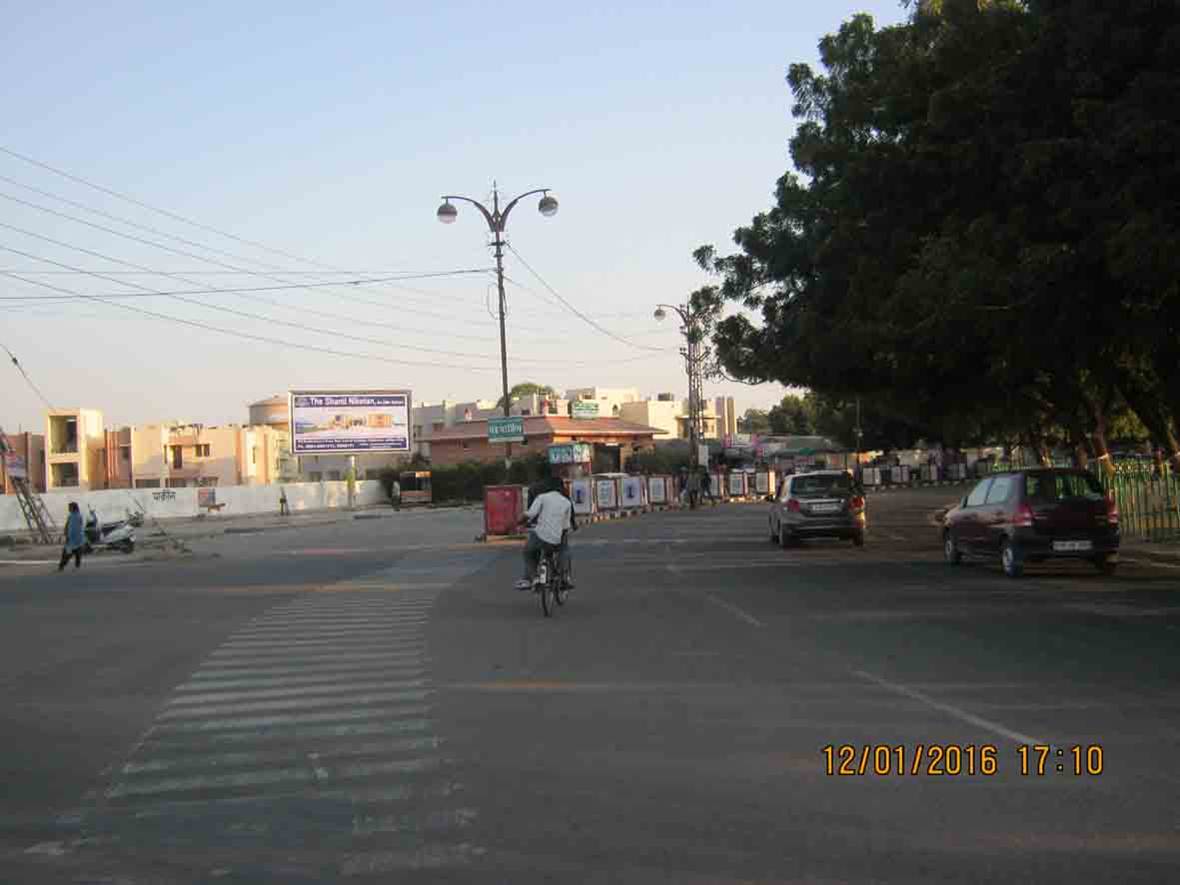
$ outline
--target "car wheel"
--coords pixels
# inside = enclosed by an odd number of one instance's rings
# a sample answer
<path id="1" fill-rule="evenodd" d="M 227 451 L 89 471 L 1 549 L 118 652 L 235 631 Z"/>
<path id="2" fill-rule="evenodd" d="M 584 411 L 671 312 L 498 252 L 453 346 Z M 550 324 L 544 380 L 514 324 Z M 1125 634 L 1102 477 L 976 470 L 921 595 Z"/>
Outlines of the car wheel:
<path id="1" fill-rule="evenodd" d="M 1114 574 L 1116 570 L 1118 562 L 1113 556 L 1108 554 L 1097 557 L 1094 561 L 1095 566 L 1101 574 L 1109 576 Z"/>
<path id="2" fill-rule="evenodd" d="M 949 531 L 944 532 L 944 557 L 947 563 L 951 565 L 959 565 L 962 561 L 962 553 L 952 533 Z"/>
<path id="3" fill-rule="evenodd" d="M 789 531 L 785 529 L 784 525 L 780 521 L 778 532 L 778 539 L 779 543 L 782 548 L 790 548 L 793 544 L 793 539 Z"/>
<path id="4" fill-rule="evenodd" d="M 1004 540 L 1001 546 L 1000 556 L 1001 560 L 1001 565 L 1005 574 L 1011 578 L 1019 578 L 1023 573 L 1024 566 L 1018 550 L 1012 542 L 1008 540 Z"/>

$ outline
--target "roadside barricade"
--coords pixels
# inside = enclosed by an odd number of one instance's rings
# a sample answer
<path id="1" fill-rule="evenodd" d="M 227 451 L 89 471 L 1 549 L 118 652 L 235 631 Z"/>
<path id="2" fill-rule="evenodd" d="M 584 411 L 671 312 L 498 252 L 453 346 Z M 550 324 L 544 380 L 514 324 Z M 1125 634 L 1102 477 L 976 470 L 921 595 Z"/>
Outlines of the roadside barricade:
<path id="1" fill-rule="evenodd" d="M 575 514 L 584 516 L 594 513 L 596 509 L 594 496 L 593 481 L 589 478 L 577 478 L 570 481 L 570 495 Z"/>
<path id="2" fill-rule="evenodd" d="M 646 503 L 645 484 L 642 476 L 627 476 L 620 479 L 621 491 L 621 508 L 628 510 L 642 508 Z"/>
<path id="3" fill-rule="evenodd" d="M 747 495 L 747 475 L 741 471 L 734 471 L 729 473 L 728 478 L 727 490 L 729 498 L 745 498 Z"/>
<path id="4" fill-rule="evenodd" d="M 648 500 L 651 505 L 656 506 L 669 504 L 674 492 L 672 478 L 667 476 L 651 476 L 647 478 L 648 492 Z"/>
<path id="5" fill-rule="evenodd" d="M 525 512 L 526 487 L 522 485 L 485 486 L 484 504 L 485 532 L 486 537 L 502 536 L 514 534 Z"/>
<path id="6" fill-rule="evenodd" d="M 606 476 L 594 476 L 594 489 L 595 505 L 598 511 L 616 511 L 619 506 L 619 485 L 618 478 Z"/>

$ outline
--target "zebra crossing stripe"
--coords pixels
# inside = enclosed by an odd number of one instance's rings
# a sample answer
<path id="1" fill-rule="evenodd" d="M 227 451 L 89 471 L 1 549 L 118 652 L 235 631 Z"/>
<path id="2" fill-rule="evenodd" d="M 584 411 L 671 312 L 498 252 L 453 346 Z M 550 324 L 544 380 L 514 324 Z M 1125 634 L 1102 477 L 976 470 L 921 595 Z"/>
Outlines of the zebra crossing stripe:
<path id="1" fill-rule="evenodd" d="M 179 720 L 200 718 L 215 715 L 223 716 L 229 714 L 302 709 L 307 710 L 335 707 L 347 704 L 370 706 L 385 702 L 403 700 L 417 700 L 424 696 L 422 691 L 423 681 L 417 681 L 406 686 L 406 690 L 390 691 L 346 696 L 339 693 L 326 697 L 300 697 L 270 700 L 245 700 L 241 703 L 207 704 L 170 708 L 157 717 L 157 722 L 168 723 Z"/>

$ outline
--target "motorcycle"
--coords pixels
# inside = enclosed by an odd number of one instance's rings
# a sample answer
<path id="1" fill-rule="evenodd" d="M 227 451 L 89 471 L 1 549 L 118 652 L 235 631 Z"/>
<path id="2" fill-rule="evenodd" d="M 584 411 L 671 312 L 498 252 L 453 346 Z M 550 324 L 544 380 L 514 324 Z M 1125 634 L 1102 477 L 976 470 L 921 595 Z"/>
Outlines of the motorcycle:
<path id="1" fill-rule="evenodd" d="M 135 531 L 129 519 L 108 523 L 101 523 L 95 510 L 90 507 L 89 516 L 84 529 L 86 541 L 84 552 L 88 554 L 105 549 L 115 550 L 129 554 L 135 549 Z"/>

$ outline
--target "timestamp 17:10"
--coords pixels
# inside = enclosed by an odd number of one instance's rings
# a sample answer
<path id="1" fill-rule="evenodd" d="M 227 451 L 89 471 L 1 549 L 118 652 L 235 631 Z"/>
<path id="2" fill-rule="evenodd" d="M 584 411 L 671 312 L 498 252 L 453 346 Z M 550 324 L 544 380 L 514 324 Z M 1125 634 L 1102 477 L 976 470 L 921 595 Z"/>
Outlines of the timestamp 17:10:
<path id="1" fill-rule="evenodd" d="M 1065 771 L 1068 757 L 1072 774 L 1079 776 L 1088 775 L 1095 776 L 1102 775 L 1104 768 L 1104 757 L 1102 745 L 1074 745 L 1067 748 L 1054 749 L 1051 745 L 1034 744 L 1018 746 L 1017 751 L 1021 776 L 1043 776 L 1049 771 Z"/>

